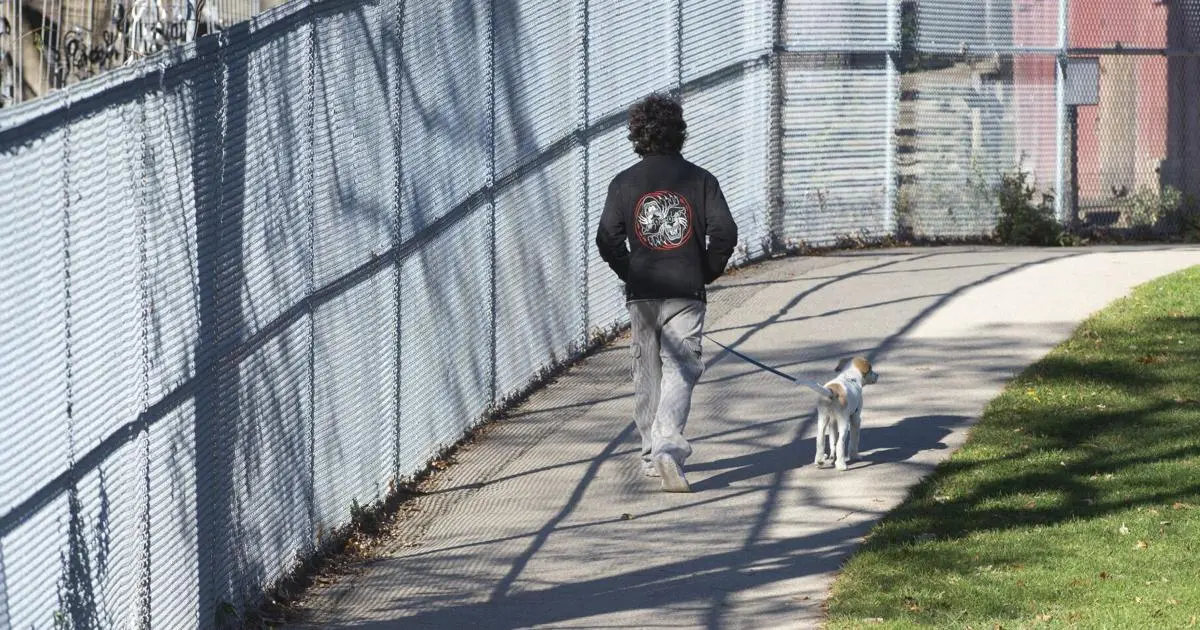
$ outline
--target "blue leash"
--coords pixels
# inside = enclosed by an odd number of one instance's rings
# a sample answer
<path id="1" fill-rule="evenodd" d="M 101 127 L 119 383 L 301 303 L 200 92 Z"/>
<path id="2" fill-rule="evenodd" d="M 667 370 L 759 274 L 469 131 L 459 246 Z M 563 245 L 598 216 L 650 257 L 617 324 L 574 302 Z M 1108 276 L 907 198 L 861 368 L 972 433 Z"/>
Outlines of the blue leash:
<path id="1" fill-rule="evenodd" d="M 835 397 L 832 392 L 815 381 L 810 379 L 795 378 L 783 372 L 729 347 L 717 341 L 705 333 L 704 337 L 726 351 L 740 358 L 749 363 L 798 385 L 807 387 L 823 397 L 831 398 Z"/>

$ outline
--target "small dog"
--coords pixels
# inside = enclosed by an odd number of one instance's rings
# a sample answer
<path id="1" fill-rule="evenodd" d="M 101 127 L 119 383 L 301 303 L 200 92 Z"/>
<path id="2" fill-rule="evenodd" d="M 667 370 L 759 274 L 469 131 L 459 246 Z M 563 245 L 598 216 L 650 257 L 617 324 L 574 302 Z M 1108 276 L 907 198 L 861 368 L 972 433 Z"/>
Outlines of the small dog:
<path id="1" fill-rule="evenodd" d="M 834 396 L 821 398 L 818 404 L 818 422 L 817 427 L 815 465 L 820 468 L 832 459 L 837 470 L 846 470 L 848 461 L 857 458 L 863 401 L 862 386 L 876 383 L 878 378 L 869 361 L 861 357 L 842 360 L 837 367 L 838 376 L 824 385 Z M 824 438 L 829 435 L 829 452 L 826 458 Z"/>

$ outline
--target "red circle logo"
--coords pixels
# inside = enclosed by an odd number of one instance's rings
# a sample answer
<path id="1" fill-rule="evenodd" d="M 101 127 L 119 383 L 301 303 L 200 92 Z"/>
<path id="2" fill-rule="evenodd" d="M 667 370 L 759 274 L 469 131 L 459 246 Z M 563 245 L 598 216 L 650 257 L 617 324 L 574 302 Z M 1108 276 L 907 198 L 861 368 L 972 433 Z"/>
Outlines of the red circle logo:
<path id="1" fill-rule="evenodd" d="M 674 250 L 686 244 L 691 238 L 693 231 L 693 214 L 689 203 L 682 195 L 669 191 L 657 191 L 646 194 L 639 199 L 634 212 L 634 231 L 640 242 L 648 248 L 660 251 Z"/>

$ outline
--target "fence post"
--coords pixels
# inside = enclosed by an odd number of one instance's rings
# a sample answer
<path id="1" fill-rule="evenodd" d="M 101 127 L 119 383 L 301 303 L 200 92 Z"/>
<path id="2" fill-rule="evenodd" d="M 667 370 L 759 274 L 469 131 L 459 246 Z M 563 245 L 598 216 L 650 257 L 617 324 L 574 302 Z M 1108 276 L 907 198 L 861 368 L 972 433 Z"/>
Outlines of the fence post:
<path id="1" fill-rule="evenodd" d="M 581 47 L 581 75 L 582 85 L 580 91 L 581 98 L 578 104 L 580 117 L 576 129 L 577 141 L 582 146 L 581 155 L 582 190 L 581 195 L 582 223 L 581 236 L 583 245 L 581 259 L 581 296 L 582 300 L 580 349 L 586 350 L 590 341 L 589 265 L 591 245 L 590 232 L 590 139 L 588 134 L 590 111 L 590 98 L 588 93 L 590 85 L 589 47 L 590 5 L 589 0 L 580 0 L 580 21 L 582 30 Z"/>
<path id="2" fill-rule="evenodd" d="M 683 97 L 683 35 L 683 8 L 684 0 L 676 0 L 675 31 L 676 38 L 675 79 L 676 89 L 682 102 Z"/>
<path id="3" fill-rule="evenodd" d="M 403 160 L 403 96 L 404 32 L 406 1 L 398 0 L 396 8 L 395 54 L 391 56 L 394 65 L 392 102 L 395 103 L 393 117 L 395 128 L 396 157 L 394 202 L 395 206 L 395 235 L 392 244 L 395 285 L 395 319 L 396 323 L 395 372 L 394 453 L 393 475 L 398 488 L 402 470 L 401 454 L 402 450 L 402 367 L 403 363 L 402 346 L 403 315 L 402 306 L 402 261 L 399 255 L 400 247 L 403 241 L 403 179 L 404 175 Z"/>
<path id="4" fill-rule="evenodd" d="M 489 0 L 486 32 L 488 39 L 486 62 L 488 79 L 488 127 L 489 153 L 486 183 L 489 224 L 489 275 L 490 325 L 489 392 L 490 408 L 497 406 L 499 393 L 497 387 L 497 357 L 498 343 L 497 326 L 498 322 L 497 309 L 497 258 L 496 225 L 497 221 L 496 206 L 496 147 L 497 141 L 496 126 L 495 31 L 495 0 Z"/>
<path id="5" fill-rule="evenodd" d="M 1057 220 L 1061 223 L 1065 220 L 1066 208 L 1063 202 L 1065 190 L 1065 173 L 1066 111 L 1064 86 L 1067 45 L 1067 0 L 1059 0 L 1057 44 L 1058 52 L 1055 67 L 1056 119 L 1055 137 L 1056 141 L 1055 180 L 1055 212 Z"/>
<path id="6" fill-rule="evenodd" d="M 898 39 L 899 21 L 898 0 L 887 0 L 887 51 L 885 55 L 886 86 L 885 141 L 885 191 L 883 224 L 889 235 L 895 235 L 897 228 L 895 218 L 896 188 L 895 167 L 896 153 L 895 149 L 896 139 L 895 131 L 898 102 L 898 69 L 896 61 L 900 45 Z"/>
<path id="7" fill-rule="evenodd" d="M 783 61 L 786 46 L 784 12 L 786 0 L 774 0 L 772 19 L 772 47 L 770 61 L 772 71 L 770 93 L 771 99 L 769 129 L 768 178 L 769 182 L 768 219 L 768 237 L 764 254 L 769 255 L 786 247 L 786 241 L 784 233 L 783 166 L 783 135 L 784 78 Z"/>
<path id="8" fill-rule="evenodd" d="M 1073 231 L 1078 230 L 1080 218 L 1079 213 L 1078 174 L 1078 107 L 1071 104 L 1068 108 L 1068 118 L 1070 131 L 1069 140 L 1071 149 L 1070 156 L 1070 205 L 1066 207 L 1070 212 L 1066 222 L 1067 228 Z"/>
<path id="9" fill-rule="evenodd" d="M 312 12 L 307 30 L 308 64 L 306 78 L 306 114 L 309 132 L 306 137 L 308 162 L 305 176 L 307 188 L 308 218 L 305 237 L 309 255 L 307 274 L 307 287 L 306 296 L 312 296 L 316 290 L 316 216 L 317 212 L 316 189 L 316 118 L 317 104 L 316 87 L 317 67 L 319 59 L 318 41 L 319 33 L 316 12 Z M 308 383 L 308 408 L 307 445 L 309 449 L 308 473 L 308 513 L 313 533 L 317 532 L 316 487 L 316 368 L 316 312 L 309 312 Z M 319 545 L 325 542 L 318 539 L 315 544 Z"/>

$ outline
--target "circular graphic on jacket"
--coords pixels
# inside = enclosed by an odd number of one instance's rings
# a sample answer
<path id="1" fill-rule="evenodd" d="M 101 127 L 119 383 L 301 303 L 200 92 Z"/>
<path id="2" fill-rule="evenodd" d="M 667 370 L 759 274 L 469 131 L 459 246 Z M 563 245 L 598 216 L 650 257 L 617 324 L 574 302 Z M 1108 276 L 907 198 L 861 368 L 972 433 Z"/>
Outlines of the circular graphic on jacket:
<path id="1" fill-rule="evenodd" d="M 692 210 L 689 203 L 683 196 L 671 191 L 657 191 L 646 194 L 639 199 L 634 212 L 635 233 L 642 244 L 651 249 L 662 251 L 672 250 L 680 247 L 689 241 L 692 235 Z"/>

